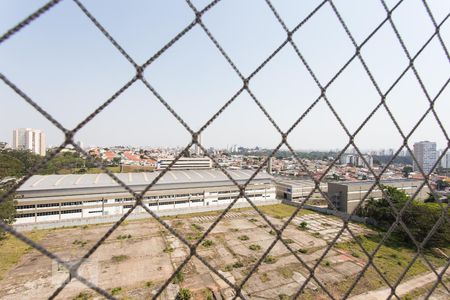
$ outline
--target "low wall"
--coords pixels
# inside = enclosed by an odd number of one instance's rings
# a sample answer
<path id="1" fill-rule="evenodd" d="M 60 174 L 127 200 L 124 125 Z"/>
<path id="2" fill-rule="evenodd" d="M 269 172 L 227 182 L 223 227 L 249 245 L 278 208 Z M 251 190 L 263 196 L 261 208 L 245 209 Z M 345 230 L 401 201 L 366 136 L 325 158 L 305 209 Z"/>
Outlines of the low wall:
<path id="1" fill-rule="evenodd" d="M 91 217 L 53 221 L 13 225 L 14 228 L 19 231 L 29 231 L 37 229 L 48 229 L 66 227 L 80 226 L 92 224 L 110 223 L 117 222 L 123 215 L 106 215 L 108 216 Z M 228 205 L 213 205 L 209 206 L 204 206 L 185 208 L 154 211 L 158 216 L 169 216 L 186 214 L 221 210 L 225 209 Z M 133 213 L 128 216 L 126 220 L 134 220 L 139 219 L 152 218 L 152 216 L 146 212 L 144 213 Z M 259 206 L 278 204 L 282 202 L 279 200 L 266 200 L 254 203 Z M 233 208 L 249 207 L 251 205 L 247 202 L 240 203 L 236 203 Z"/>

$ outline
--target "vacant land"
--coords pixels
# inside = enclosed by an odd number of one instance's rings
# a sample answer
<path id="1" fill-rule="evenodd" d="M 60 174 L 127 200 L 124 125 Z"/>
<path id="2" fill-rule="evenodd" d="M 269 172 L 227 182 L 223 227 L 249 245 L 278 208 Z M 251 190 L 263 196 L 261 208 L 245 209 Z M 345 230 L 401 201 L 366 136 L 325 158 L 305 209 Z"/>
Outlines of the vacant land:
<path id="1" fill-rule="evenodd" d="M 315 267 L 315 277 L 337 298 L 342 297 L 367 262 L 367 257 L 348 231 L 344 231 L 334 247 L 328 247 L 342 227 L 342 222 L 337 218 L 310 212 L 303 212 L 295 217 L 285 230 L 282 237 L 285 243 L 302 259 L 301 263 L 284 244 L 279 241 L 272 245 L 277 233 L 255 211 L 247 208 L 229 211 L 225 216 L 200 244 L 198 255 L 232 283 L 239 284 L 246 280 L 243 290 L 248 299 L 289 299 L 305 282 L 310 275 L 304 264 Z M 117 228 L 82 266 L 79 273 L 87 279 L 121 299 L 149 299 L 190 253 L 187 246 L 153 219 L 126 222 Z M 0 252 L 2 256 L 0 290 L 0 299 L 24 299 L 47 298 L 68 276 L 66 270 L 41 254 L 13 238 L 0 242 Z M 111 224 L 101 224 L 81 227 L 40 231 L 29 233 L 31 237 L 66 261 L 77 262 L 108 230 Z M 233 295 L 232 289 L 197 258 L 192 258 L 172 280 L 162 295 L 161 299 L 173 299 L 180 289 L 190 289 L 194 299 L 207 299 L 213 295 L 227 299 Z M 381 247 L 374 262 L 382 274 L 392 283 L 398 278 L 414 256 L 415 251 L 392 241 Z M 195 243 L 217 219 L 217 212 L 166 218 L 166 222 L 190 243 Z M 350 230 L 369 253 L 373 251 L 380 239 L 380 234 L 361 225 L 350 224 Z M 261 208 L 276 228 L 280 228 L 296 208 L 285 205 L 274 205 Z M 72 281 L 59 295 L 59 299 L 89 299 L 98 297 L 95 293 L 76 281 Z M 352 295 L 386 285 L 372 267 L 365 272 L 361 282 L 355 286 Z M 327 299 L 327 295 L 313 278 L 305 286 L 302 298 Z M 420 257 L 407 274 L 407 278 L 429 270 Z M 247 276 L 260 257 L 270 246 L 272 248 L 255 273 L 246 281 Z M 434 266 L 442 265 L 445 260 L 426 253 L 427 257 Z"/>

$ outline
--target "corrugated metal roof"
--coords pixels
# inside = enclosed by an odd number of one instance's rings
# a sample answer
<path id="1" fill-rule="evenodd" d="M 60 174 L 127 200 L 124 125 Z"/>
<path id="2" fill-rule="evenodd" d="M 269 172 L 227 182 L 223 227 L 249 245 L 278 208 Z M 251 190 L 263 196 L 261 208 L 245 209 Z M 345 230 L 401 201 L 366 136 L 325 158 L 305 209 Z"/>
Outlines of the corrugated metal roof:
<path id="1" fill-rule="evenodd" d="M 18 190 L 18 192 L 24 191 L 41 190 L 71 189 L 105 187 L 115 187 L 119 186 L 109 175 L 102 173 L 98 174 L 80 174 L 60 175 L 34 175 L 23 184 Z M 208 184 L 216 182 L 230 181 L 226 175 L 220 170 L 209 169 L 210 170 L 176 170 L 167 172 L 159 181 L 162 184 L 203 183 Z M 114 173 L 120 180 L 131 187 L 136 186 L 148 185 L 160 174 L 160 170 L 155 172 L 125 173 Z M 240 182 L 248 180 L 252 175 L 254 171 L 248 170 L 228 170 L 228 172 L 235 180 Z M 271 180 L 272 176 L 266 173 L 260 173 L 255 176 L 255 180 Z"/>

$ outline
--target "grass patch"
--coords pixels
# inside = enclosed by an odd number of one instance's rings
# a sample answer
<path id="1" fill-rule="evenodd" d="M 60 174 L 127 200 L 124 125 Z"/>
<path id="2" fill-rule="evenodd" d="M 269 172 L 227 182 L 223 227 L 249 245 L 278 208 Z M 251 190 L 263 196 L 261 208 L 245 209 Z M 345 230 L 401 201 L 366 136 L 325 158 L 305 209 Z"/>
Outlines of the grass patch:
<path id="1" fill-rule="evenodd" d="M 115 289 L 114 287 L 111 291 L 111 295 L 112 295 L 114 296 L 119 294 L 122 290 L 122 288 L 120 287 L 116 287 Z"/>
<path id="2" fill-rule="evenodd" d="M 227 272 L 229 272 L 233 270 L 233 265 L 232 264 L 228 264 L 230 265 L 226 265 L 224 268 L 224 271 Z"/>
<path id="3" fill-rule="evenodd" d="M 268 255 L 264 258 L 263 262 L 268 264 L 272 264 L 276 262 L 277 260 L 276 258 L 270 255 Z"/>
<path id="4" fill-rule="evenodd" d="M 166 248 L 162 251 L 165 253 L 172 253 L 174 250 L 174 248 L 170 246 L 166 246 Z"/>
<path id="5" fill-rule="evenodd" d="M 77 240 L 76 240 L 71 244 L 76 245 L 81 245 L 79 246 L 84 247 L 87 243 L 87 241 Z"/>
<path id="6" fill-rule="evenodd" d="M 282 204 L 276 204 L 274 205 L 267 205 L 258 207 L 262 212 L 270 216 L 277 218 L 284 218 L 289 217 L 295 212 L 296 208 L 296 207 L 290 205 Z M 300 216 L 314 213 L 308 210 L 302 209 L 301 210 L 296 216 Z"/>
<path id="7" fill-rule="evenodd" d="M 124 255 L 120 255 L 116 256 L 112 256 L 111 261 L 114 263 L 119 263 L 124 261 L 130 258 L 128 257 L 130 256 Z"/>
<path id="8" fill-rule="evenodd" d="M 185 276 L 183 272 L 177 272 L 172 280 L 172 283 L 175 284 L 179 284 L 183 282 L 185 278 Z"/>
<path id="9" fill-rule="evenodd" d="M 287 267 L 279 267 L 281 268 L 277 268 L 276 270 L 283 278 L 288 279 L 292 278 L 293 274 L 293 270 Z"/>
<path id="10" fill-rule="evenodd" d="M 256 244 L 253 244 L 249 246 L 249 249 L 255 251 L 261 250 L 261 246 Z"/>
<path id="11" fill-rule="evenodd" d="M 291 244 L 295 242 L 294 240 L 287 238 L 289 239 L 283 239 L 283 241 L 287 244 Z"/>
<path id="12" fill-rule="evenodd" d="M 92 295 L 88 293 L 84 292 L 81 292 L 81 293 L 77 295 L 77 296 L 72 299 L 74 300 L 88 300 L 92 299 Z"/>
<path id="13" fill-rule="evenodd" d="M 130 234 L 126 235 L 119 235 L 117 238 L 117 240 L 124 240 L 129 239 L 133 236 Z"/>
<path id="14" fill-rule="evenodd" d="M 202 231 L 204 230 L 203 226 L 199 225 L 195 223 L 192 223 L 191 226 L 193 229 L 198 231 Z"/>
<path id="15" fill-rule="evenodd" d="M 0 240 L 0 280 L 2 280 L 5 274 L 17 264 L 22 256 L 33 249 L 33 248 L 22 242 L 10 234 L 6 234 L 4 239 Z M 43 230 L 39 230 L 26 233 L 26 236 L 36 242 L 40 241 L 49 231 Z"/>
<path id="16" fill-rule="evenodd" d="M 242 235 L 238 237 L 239 240 L 244 241 L 249 240 L 249 237 L 246 235 Z"/>
<path id="17" fill-rule="evenodd" d="M 379 269 L 389 282 L 395 282 L 403 272 L 405 268 L 411 261 L 415 255 L 417 249 L 412 248 L 402 240 L 392 236 L 381 246 L 374 258 L 374 263 Z M 362 278 L 361 282 L 355 288 L 354 294 L 361 293 L 365 290 L 379 288 L 385 284 L 373 268 L 369 268 L 366 273 Z M 373 234 L 356 237 L 361 244 L 369 253 L 373 252 L 383 237 L 381 234 Z M 367 258 L 355 241 L 347 241 L 349 242 L 338 243 L 334 246 L 349 253 L 354 257 L 360 257 Z M 424 273 L 431 272 L 423 260 L 420 256 L 413 264 L 406 274 L 405 278 L 409 278 Z M 423 251 L 426 258 L 436 267 L 441 266 L 445 263 L 445 259 L 437 258 L 431 252 Z M 339 285 L 344 292 L 347 287 L 346 281 Z M 349 281 L 354 280 L 351 276 L 348 281 L 348 287 L 352 282 Z"/>
<path id="18" fill-rule="evenodd" d="M 204 242 L 203 240 L 202 246 L 206 248 L 208 248 L 214 245 L 214 242 L 211 240 L 205 240 Z"/>
<path id="19" fill-rule="evenodd" d="M 264 283 L 270 281 L 270 278 L 267 273 L 263 273 L 259 275 L 259 277 L 262 283 Z"/>

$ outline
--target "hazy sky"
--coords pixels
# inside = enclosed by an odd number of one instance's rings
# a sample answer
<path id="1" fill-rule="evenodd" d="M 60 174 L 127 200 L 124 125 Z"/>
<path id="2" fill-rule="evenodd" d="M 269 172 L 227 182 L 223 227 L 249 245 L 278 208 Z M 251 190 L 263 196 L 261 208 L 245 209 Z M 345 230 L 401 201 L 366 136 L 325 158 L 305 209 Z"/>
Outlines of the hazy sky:
<path id="1" fill-rule="evenodd" d="M 72 128 L 134 76 L 134 69 L 71 0 L 64 0 L 32 24 L 0 45 L 0 71 L 67 128 Z M 145 70 L 145 77 L 157 91 L 195 131 L 199 128 L 242 86 L 242 82 L 200 27 L 196 26 Z M 87 145 L 118 145 L 183 146 L 189 142 L 189 134 L 141 82 L 137 82 L 77 134 L 76 139 Z M 143 63 L 193 20 L 194 14 L 184 1 L 85 1 L 86 6 L 138 64 Z M 261 0 L 223 0 L 204 15 L 204 22 L 243 74 L 247 76 L 284 41 L 286 35 L 265 2 Z M 319 90 L 289 43 L 250 82 L 250 89 L 283 130 L 287 130 L 292 124 L 319 95 Z M 354 48 L 330 6 L 326 4 L 292 37 L 322 84 L 326 84 L 333 75 L 354 53 Z M 274 147 L 280 142 L 280 136 L 247 93 L 243 92 L 235 101 L 203 134 L 203 145 L 219 147 L 231 145 Z M 328 89 L 327 97 L 352 133 L 381 99 L 359 61 L 355 60 Z M 388 21 L 360 51 L 384 93 L 409 63 Z M 287 139 L 295 149 L 336 149 L 344 146 L 349 140 L 322 99 Z M 42 128 L 47 134 L 48 144 L 55 145 L 62 141 L 62 135 L 55 127 L 0 81 L 0 141 L 11 142 L 12 130 L 18 127 Z M 406 134 L 427 109 L 428 102 L 411 70 L 387 97 L 387 103 Z M 393 19 L 413 56 L 430 36 L 434 28 L 420 0 L 405 0 L 393 14 Z M 359 44 L 385 17 L 385 12 L 379 0 L 336 0 L 335 4 Z M 416 68 L 433 98 L 449 77 L 450 64 L 436 37 L 416 61 Z M 373 117 L 356 137 L 356 142 L 362 149 L 396 148 L 402 143 L 401 138 L 383 107 Z M 46 2 L 34 0 L 2 0 L 0 4 L 0 35 L 5 32 Z M 273 0 L 274 5 L 290 29 L 294 27 L 321 1 Z M 447 142 L 431 113 L 411 137 L 411 143 L 421 140 L 435 140 L 442 149 Z M 450 132 L 450 86 L 434 105 L 446 130 Z M 439 23 L 450 11 L 449 0 L 428 1 L 434 15 Z M 441 35 L 450 50 L 450 20 L 441 28 Z M 208 1 L 193 1 L 200 10 Z M 388 1 L 389 7 L 398 1 Z"/>

